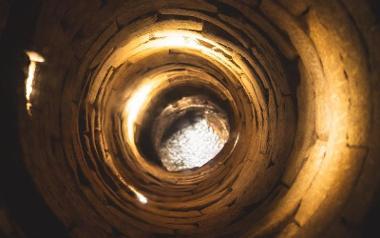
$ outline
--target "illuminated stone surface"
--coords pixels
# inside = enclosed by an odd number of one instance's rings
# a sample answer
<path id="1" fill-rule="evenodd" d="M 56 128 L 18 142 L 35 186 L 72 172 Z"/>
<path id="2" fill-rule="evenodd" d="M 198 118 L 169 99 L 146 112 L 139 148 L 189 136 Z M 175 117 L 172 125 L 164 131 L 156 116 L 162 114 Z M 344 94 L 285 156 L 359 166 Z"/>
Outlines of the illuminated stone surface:
<path id="1" fill-rule="evenodd" d="M 0 166 L 7 182 L 5 205 L 0 208 L 0 236 L 13 237 L 25 233 L 34 237 L 58 237 L 61 233 L 73 238 L 137 237 L 360 237 L 367 211 L 373 211 L 380 178 L 380 124 L 379 55 L 380 29 L 373 5 L 377 1 L 269 0 L 205 0 L 65 1 L 30 1 L 22 2 L 26 10 L 19 13 L 13 3 L 0 3 L 0 29 L 5 29 L 2 37 L 9 34 L 5 64 L 10 80 L 0 80 L 14 87 L 2 87 L 2 94 L 18 108 L 17 114 L 8 117 L 6 142 L 16 139 L 18 158 L 13 151 L 2 157 L 12 165 L 15 161 L 24 167 Z M 226 110 L 231 127 L 229 138 L 222 151 L 215 157 L 216 163 L 178 173 L 164 170 L 156 157 L 157 143 L 166 142 L 164 147 L 170 158 L 198 158 L 197 166 L 202 164 L 222 147 L 217 139 L 218 130 L 203 121 L 176 131 L 168 140 L 156 137 L 169 119 L 163 116 L 158 124 L 143 131 L 144 125 L 155 125 L 156 112 L 166 109 L 158 100 L 177 100 L 181 95 L 190 96 L 185 87 L 195 87 L 197 93 L 203 95 L 206 87 L 232 110 Z M 28 49 L 43 55 L 47 63 L 38 64 L 34 80 L 26 80 L 28 65 L 20 57 Z M 196 131 L 202 131 L 202 145 L 195 151 L 195 144 L 182 142 Z M 34 111 L 31 117 L 25 108 L 27 94 L 31 96 Z M 160 96 L 174 87 L 177 98 Z M 53 219 L 61 229 L 45 229 Z M 13 148 L 5 144 L 4 151 Z M 8 125 L 17 122 L 18 128 Z M 43 219 L 36 219 L 35 214 L 41 215 Z M 33 233 L 41 230 L 43 235 Z"/>

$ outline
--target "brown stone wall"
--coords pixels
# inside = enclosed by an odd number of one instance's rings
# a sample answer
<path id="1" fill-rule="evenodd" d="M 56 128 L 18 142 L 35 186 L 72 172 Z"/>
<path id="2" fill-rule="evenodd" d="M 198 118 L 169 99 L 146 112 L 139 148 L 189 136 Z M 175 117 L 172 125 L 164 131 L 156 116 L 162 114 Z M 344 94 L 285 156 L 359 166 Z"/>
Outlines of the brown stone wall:
<path id="1" fill-rule="evenodd" d="M 377 45 L 380 40 L 378 17 L 367 1 L 281 0 L 243 1 L 236 0 L 196 1 L 176 0 L 84 1 L 45 1 L 41 6 L 32 41 L 32 48 L 46 59 L 36 70 L 31 115 L 25 109 L 24 84 L 17 85 L 18 137 L 21 147 L 19 159 L 26 168 L 27 175 L 46 207 L 71 237 L 362 237 L 368 211 L 376 202 L 375 195 L 379 188 L 380 144 L 380 74 L 379 70 L 380 52 Z M 186 86 L 205 85 L 222 94 L 231 105 L 232 139 L 214 161 L 199 169 L 182 173 L 171 173 L 150 163 L 141 156 L 134 140 L 127 138 L 131 129 L 125 125 L 130 113 L 124 109 L 141 87 L 152 82 L 159 82 L 139 108 L 133 129 L 138 132 L 160 93 L 178 83 Z M 5 234 L 10 234 L 10 219 L 6 217 L 7 210 L 0 210 L 0 224 Z M 176 37 L 177 42 L 171 43 L 165 31 L 190 33 L 186 38 Z M 148 45 L 159 41 L 160 32 L 173 47 Z M 0 31 L 6 23 L 6 8 L 0 4 Z M 138 192 L 148 199 L 148 204 L 138 203 Z M 182 39 L 188 45 L 182 48 L 175 45 Z"/>

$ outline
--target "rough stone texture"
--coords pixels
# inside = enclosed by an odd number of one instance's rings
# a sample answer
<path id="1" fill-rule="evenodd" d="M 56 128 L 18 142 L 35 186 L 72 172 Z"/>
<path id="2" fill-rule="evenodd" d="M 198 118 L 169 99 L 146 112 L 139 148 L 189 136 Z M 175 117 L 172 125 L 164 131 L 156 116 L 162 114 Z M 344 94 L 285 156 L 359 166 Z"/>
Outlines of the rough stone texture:
<path id="1" fill-rule="evenodd" d="M 34 35 L 33 48 L 46 58 L 46 63 L 40 65 L 37 73 L 32 118 L 24 111 L 22 83 L 18 90 L 19 115 L 18 122 L 23 161 L 27 174 L 49 209 L 72 237 L 323 237 L 360 237 L 362 223 L 370 206 L 376 202 L 374 196 L 379 189 L 380 121 L 380 51 L 376 48 L 380 38 L 380 28 L 369 4 L 363 1 L 347 0 L 318 1 L 286 0 L 240 1 L 232 0 L 210 1 L 164 1 L 43 1 Z M 143 115 L 154 111 L 150 108 L 162 91 L 175 85 L 192 85 L 196 84 L 220 93 L 232 106 L 231 142 L 215 161 L 197 170 L 183 173 L 170 173 L 146 161 L 139 153 L 138 144 L 127 135 L 136 135 L 145 122 Z M 176 37 L 176 42 L 188 44 L 188 49 L 161 46 L 160 51 L 146 46 L 160 39 L 153 34 L 166 29 L 188 31 L 197 34 L 197 43 L 209 46 L 213 51 L 196 51 L 193 42 Z M 130 112 L 123 110 L 142 84 L 147 85 L 152 82 L 156 84 L 138 109 L 133 127 L 124 126 Z M 0 223 L 3 234 L 23 237 L 24 231 L 6 208 L 0 207 Z M 8 2 L 0 2 L 0 31 L 5 27 Z M 138 192 L 147 197 L 148 204 L 138 203 Z"/>

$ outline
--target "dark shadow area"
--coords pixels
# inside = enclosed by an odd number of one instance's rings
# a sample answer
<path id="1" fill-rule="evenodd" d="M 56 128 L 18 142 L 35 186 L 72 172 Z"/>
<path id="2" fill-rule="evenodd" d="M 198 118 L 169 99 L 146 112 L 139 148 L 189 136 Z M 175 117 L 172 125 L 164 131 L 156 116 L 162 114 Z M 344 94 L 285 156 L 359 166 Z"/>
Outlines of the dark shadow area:
<path id="1" fill-rule="evenodd" d="M 27 237 L 67 237 L 66 231 L 64 227 L 52 213 L 37 190 L 21 159 L 21 155 L 17 121 L 18 106 L 17 95 L 19 90 L 24 83 L 25 75 L 24 70 L 28 63 L 28 59 L 24 53 L 25 49 L 32 49 L 32 41 L 36 23 L 41 4 L 38 0 L 29 0 L 27 1 L 13 1 L 10 7 L 7 23 L 2 33 L 0 53 L 1 60 L 0 64 L 1 80 L 2 128 L 2 155 L 0 166 L 1 196 L 2 204 L 10 217 L 8 219 L 15 223 L 13 229 L 19 229 L 16 234 L 23 234 Z"/>

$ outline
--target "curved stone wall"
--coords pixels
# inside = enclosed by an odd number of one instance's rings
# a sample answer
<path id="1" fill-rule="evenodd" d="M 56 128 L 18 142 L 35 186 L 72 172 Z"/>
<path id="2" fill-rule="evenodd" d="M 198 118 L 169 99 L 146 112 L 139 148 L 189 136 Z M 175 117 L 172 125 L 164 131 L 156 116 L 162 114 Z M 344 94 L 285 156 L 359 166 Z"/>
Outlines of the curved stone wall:
<path id="1" fill-rule="evenodd" d="M 380 164 L 379 69 L 380 57 L 377 43 L 380 39 L 378 24 L 370 5 L 356 1 L 250 0 L 187 1 L 183 0 L 115 1 L 94 3 L 85 1 L 50 1 L 41 5 L 33 39 L 33 50 L 43 56 L 45 62 L 37 62 L 29 113 L 26 107 L 24 85 L 20 84 L 18 91 L 18 130 L 23 162 L 30 178 L 49 209 L 72 237 L 349 237 L 359 235 L 362 222 L 378 188 L 379 176 L 376 170 Z M 193 95 L 209 98 L 226 112 L 229 125 L 229 137 L 224 147 L 213 160 L 200 168 L 181 171 L 169 171 L 148 158 L 154 155 L 167 118 L 156 120 L 167 105 Z M 209 104 L 202 102 L 191 106 L 206 108 Z M 178 103 L 177 107 L 184 110 L 190 105 Z"/>

